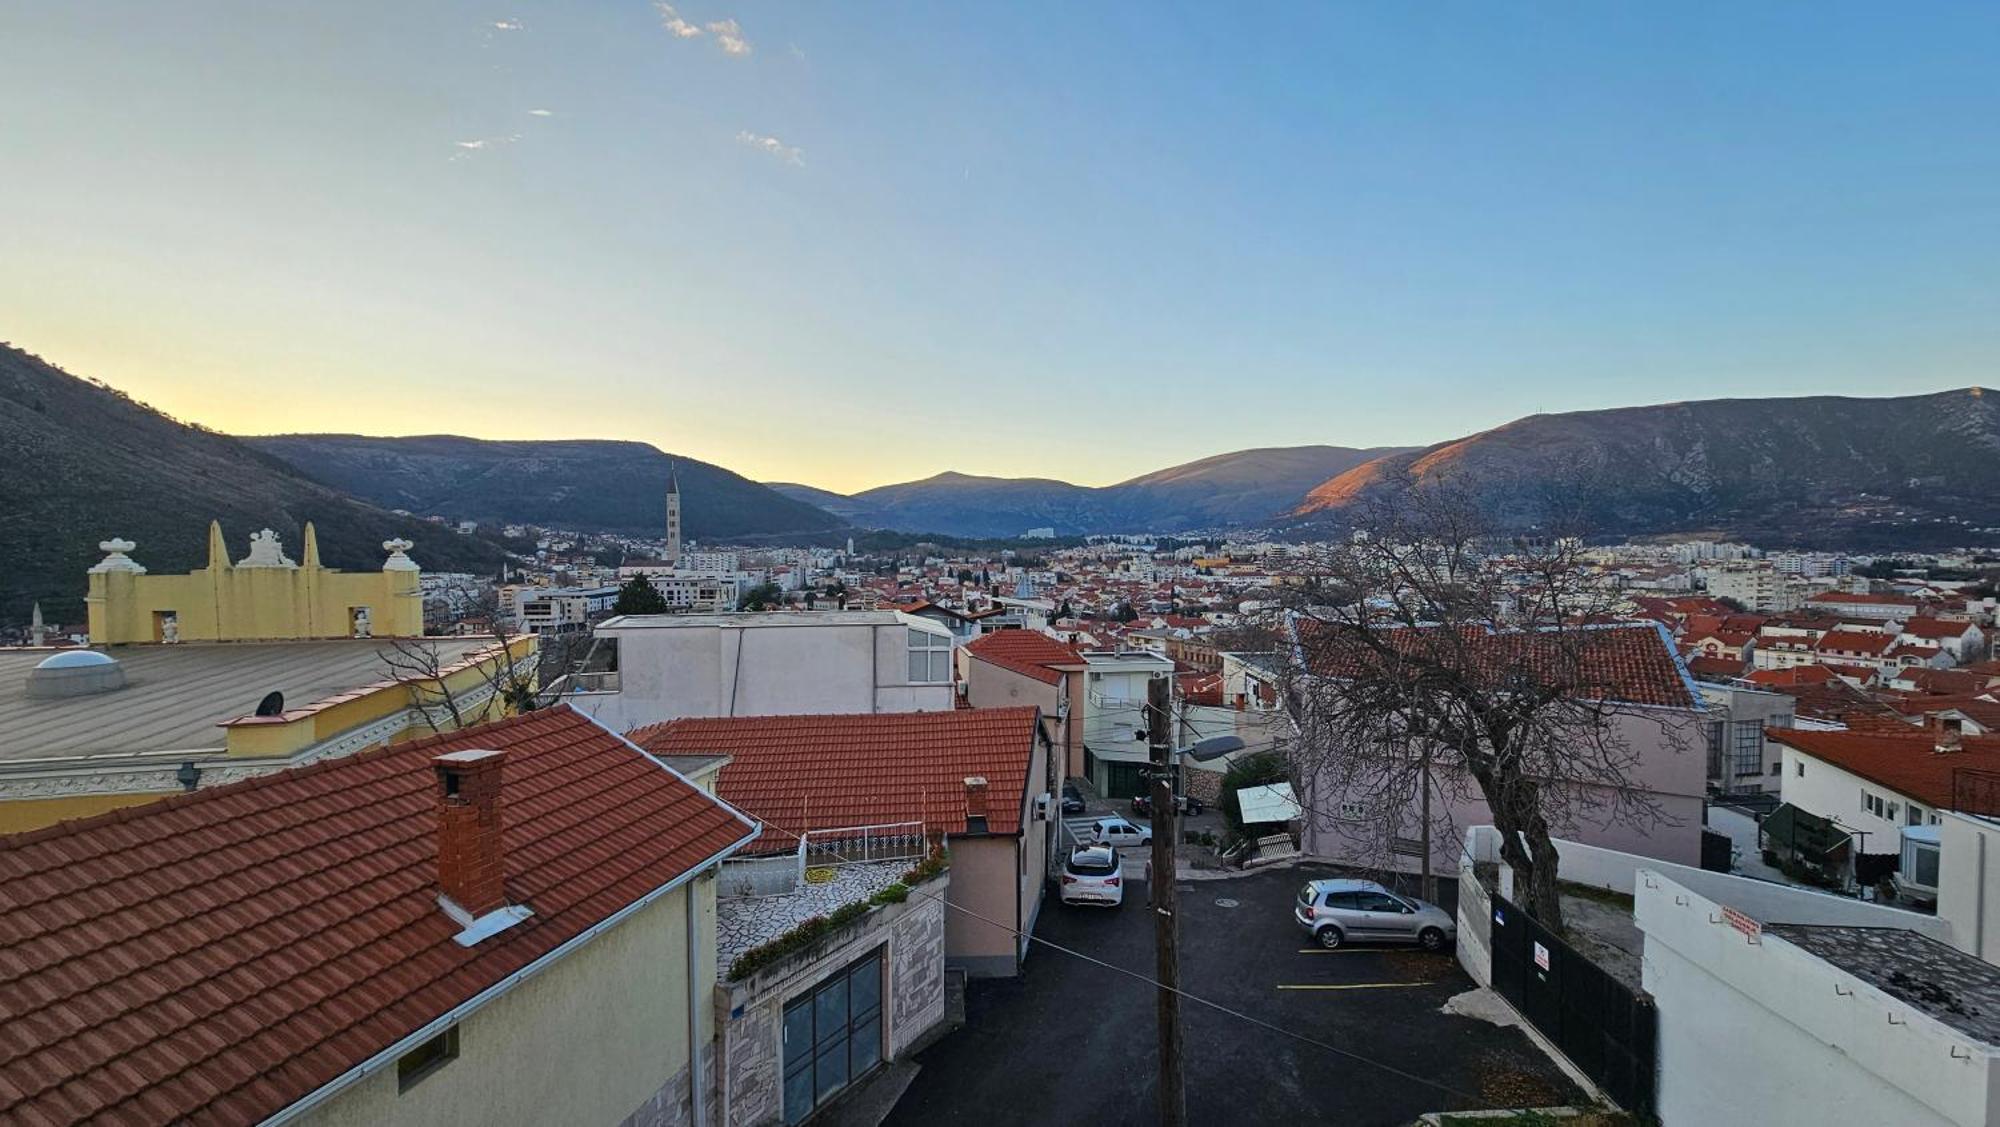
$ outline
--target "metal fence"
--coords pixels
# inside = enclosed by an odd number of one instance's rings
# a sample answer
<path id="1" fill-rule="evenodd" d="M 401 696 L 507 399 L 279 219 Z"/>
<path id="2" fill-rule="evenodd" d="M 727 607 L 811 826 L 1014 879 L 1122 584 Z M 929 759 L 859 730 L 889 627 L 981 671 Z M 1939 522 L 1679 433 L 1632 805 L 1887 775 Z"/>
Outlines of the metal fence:
<path id="1" fill-rule="evenodd" d="M 1626 1110 L 1645 1117 L 1654 1113 L 1657 1087 L 1657 1013 L 1652 1000 L 1616 979 L 1546 929 L 1511 902 L 1497 894 L 1491 897 L 1492 987 L 1525 1016 L 1578 1067 Z"/>
<path id="2" fill-rule="evenodd" d="M 928 850 L 922 821 L 896 823 L 809 831 L 803 837 L 801 853 L 803 867 L 807 869 L 859 863 L 923 858 Z"/>

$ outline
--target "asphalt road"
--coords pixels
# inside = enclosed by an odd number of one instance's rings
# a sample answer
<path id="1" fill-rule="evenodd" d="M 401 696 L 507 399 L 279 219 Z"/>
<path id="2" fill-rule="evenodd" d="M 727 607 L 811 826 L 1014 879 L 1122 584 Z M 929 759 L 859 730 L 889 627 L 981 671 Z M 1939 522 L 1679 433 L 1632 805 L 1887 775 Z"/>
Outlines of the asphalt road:
<path id="1" fill-rule="evenodd" d="M 1185 1000 L 1187 1107 L 1192 1124 L 1406 1124 L 1427 1111 L 1538 1106 L 1581 1100 L 1580 1094 L 1520 1031 L 1440 1012 L 1445 999 L 1474 986 L 1451 955 L 1351 946 L 1331 953 L 1314 951 L 1289 914 L 1299 883 L 1335 870 L 1307 867 L 1181 885 L 1183 989 L 1321 1044 L 1311 1044 Z M 1155 990 L 1147 983 L 1037 943 L 1018 980 L 973 980 L 967 991 L 967 1025 L 916 1057 L 921 1070 L 887 1122 L 891 1124 L 1143 1124 L 1156 1122 Z M 1143 884 L 1135 884 L 1121 909 L 1045 906 L 1036 936 L 1151 979 L 1155 963 Z M 1407 1079 L 1342 1051 L 1411 1073 Z"/>

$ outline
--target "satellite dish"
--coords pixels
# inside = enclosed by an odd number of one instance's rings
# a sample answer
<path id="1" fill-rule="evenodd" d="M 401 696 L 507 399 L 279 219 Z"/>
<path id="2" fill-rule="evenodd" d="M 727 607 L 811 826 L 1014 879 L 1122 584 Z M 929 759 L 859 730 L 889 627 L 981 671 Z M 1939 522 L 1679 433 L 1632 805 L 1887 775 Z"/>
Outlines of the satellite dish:
<path id="1" fill-rule="evenodd" d="M 273 717 L 282 715 L 284 711 L 284 700 L 282 692 L 274 690 L 266 694 L 257 706 L 254 715 L 260 717 Z"/>

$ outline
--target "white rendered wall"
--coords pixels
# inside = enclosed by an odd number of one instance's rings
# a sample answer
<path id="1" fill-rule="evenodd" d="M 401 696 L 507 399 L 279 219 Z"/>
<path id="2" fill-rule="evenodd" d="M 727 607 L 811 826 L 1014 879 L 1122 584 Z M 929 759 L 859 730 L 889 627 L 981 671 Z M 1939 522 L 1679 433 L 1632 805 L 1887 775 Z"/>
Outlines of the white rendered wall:
<path id="1" fill-rule="evenodd" d="M 1764 934 L 1755 942 L 1721 917 L 1721 906 L 1662 876 L 1648 873 L 1642 876 L 1633 914 L 1645 936 L 1643 983 L 1658 1005 L 1660 1064 L 1658 1111 L 1664 1125 L 1750 1123 L 1768 1127 L 1985 1125 L 1994 1107 L 1996 1068 L 1991 1049 L 1774 935 Z"/>

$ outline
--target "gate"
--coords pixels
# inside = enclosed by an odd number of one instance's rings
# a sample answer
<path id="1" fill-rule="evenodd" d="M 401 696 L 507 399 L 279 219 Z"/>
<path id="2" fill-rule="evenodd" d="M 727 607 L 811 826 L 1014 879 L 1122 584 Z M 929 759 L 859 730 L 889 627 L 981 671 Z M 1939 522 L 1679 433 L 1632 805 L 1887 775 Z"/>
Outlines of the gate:
<path id="1" fill-rule="evenodd" d="M 1581 955 L 1507 899 L 1492 895 L 1492 983 L 1494 988 L 1616 1102 L 1629 1111 L 1648 1116 L 1654 1111 L 1657 1073 L 1657 1013 L 1652 999 L 1636 992 Z"/>

